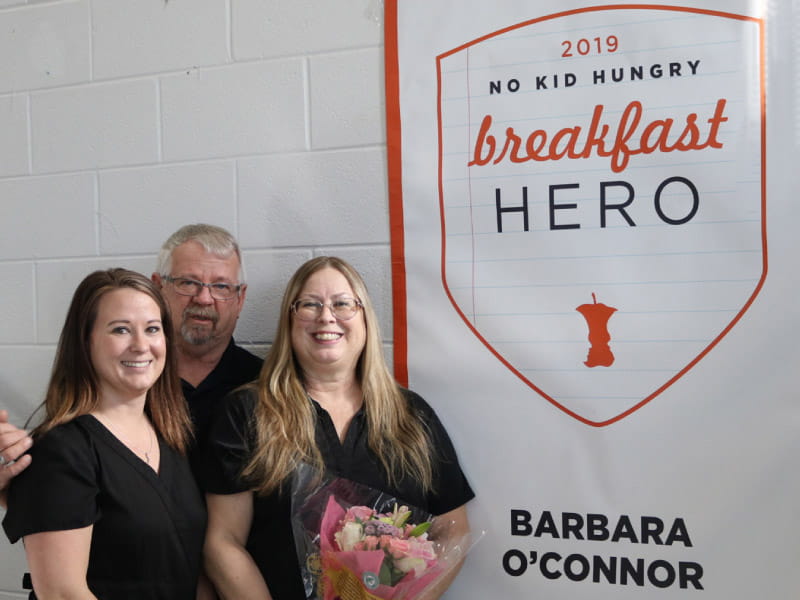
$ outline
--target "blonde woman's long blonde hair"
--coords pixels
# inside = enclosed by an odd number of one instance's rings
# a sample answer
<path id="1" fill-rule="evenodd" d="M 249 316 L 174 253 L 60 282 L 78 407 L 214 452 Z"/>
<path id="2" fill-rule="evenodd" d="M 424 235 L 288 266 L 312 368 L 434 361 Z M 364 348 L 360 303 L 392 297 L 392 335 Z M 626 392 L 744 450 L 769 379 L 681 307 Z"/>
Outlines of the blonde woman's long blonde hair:
<path id="1" fill-rule="evenodd" d="M 312 259 L 303 264 L 291 278 L 284 293 L 276 336 L 257 381 L 250 386 L 257 399 L 253 418 L 256 434 L 256 446 L 251 459 L 241 474 L 252 483 L 258 493 L 267 494 L 279 489 L 300 463 L 310 463 L 322 472 L 325 463 L 315 442 L 316 413 L 304 389 L 301 370 L 291 345 L 292 307 L 310 276 L 324 268 L 333 268 L 343 275 L 362 304 L 366 328 L 365 345 L 356 367 L 356 375 L 362 389 L 368 432 L 368 446 L 380 461 L 387 474 L 391 486 L 407 475 L 417 481 L 425 492 L 433 490 L 431 458 L 432 448 L 427 428 L 413 412 L 405 396 L 386 365 L 381 345 L 381 337 L 376 315 L 362 278 L 352 266 L 340 258 L 323 256 Z"/>

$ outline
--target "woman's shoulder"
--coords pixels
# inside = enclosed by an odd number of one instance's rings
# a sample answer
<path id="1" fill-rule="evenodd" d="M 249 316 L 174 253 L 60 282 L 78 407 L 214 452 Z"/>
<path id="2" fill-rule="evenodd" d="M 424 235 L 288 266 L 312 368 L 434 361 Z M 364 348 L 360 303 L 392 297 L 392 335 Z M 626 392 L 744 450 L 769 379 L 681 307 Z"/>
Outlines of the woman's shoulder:
<path id="1" fill-rule="evenodd" d="M 233 419 L 237 421 L 247 421 L 253 413 L 258 397 L 258 391 L 254 383 L 249 383 L 232 390 L 220 399 L 214 410 L 214 416 L 217 420 L 221 418 L 229 419 Z"/>
<path id="2" fill-rule="evenodd" d="M 233 408 L 243 407 L 247 408 L 251 408 L 256 404 L 258 393 L 257 383 L 253 382 L 249 382 L 234 389 L 225 395 L 222 399 L 223 404 Z"/>
<path id="3" fill-rule="evenodd" d="M 35 438 L 35 443 L 32 448 L 32 453 L 36 451 L 40 452 L 56 448 L 68 448 L 76 450 L 88 449 L 93 445 L 92 440 L 92 421 L 95 419 L 89 415 L 83 415 L 64 423 L 56 426 Z"/>
<path id="4" fill-rule="evenodd" d="M 14 540 L 31 533 L 79 528 L 91 524 L 96 516 L 95 498 L 98 492 L 99 461 L 92 432 L 86 425 L 90 418 L 80 417 L 54 427 L 36 438 L 30 452 L 33 459 L 30 465 L 12 481 L 9 490 L 9 511 L 3 524 L 10 539 Z"/>
<path id="5" fill-rule="evenodd" d="M 203 491 L 218 494 L 230 494 L 251 489 L 241 478 L 241 470 L 249 460 L 251 449 L 254 445 L 255 431 L 253 420 L 253 412 L 257 396 L 255 390 L 245 386 L 232 391 L 217 402 L 206 439 L 200 440 L 202 460 L 194 473 Z"/>
<path id="6" fill-rule="evenodd" d="M 33 460 L 29 466 L 13 481 L 12 487 L 25 487 L 37 489 L 47 486 L 63 477 L 82 478 L 87 474 L 95 472 L 98 465 L 98 459 L 94 437 L 85 424 L 86 419 L 79 417 L 66 423 L 58 425 L 35 438 L 34 443 L 29 452 Z"/>
<path id="7" fill-rule="evenodd" d="M 412 412 L 424 425 L 432 436 L 435 443 L 438 443 L 442 439 L 450 440 L 445 426 L 439 417 L 436 411 L 424 398 L 414 391 L 401 387 L 401 390 L 408 402 Z"/>
<path id="8" fill-rule="evenodd" d="M 252 384 L 246 384 L 230 392 L 218 401 L 213 411 L 209 433 L 209 440 L 212 441 L 217 438 L 225 438 L 233 434 L 239 437 L 247 438 L 252 427 L 253 416 L 258 396 L 256 387 Z"/>
<path id="9" fill-rule="evenodd" d="M 409 406 L 413 411 L 426 417 L 435 416 L 435 411 L 427 401 L 419 394 L 409 389 L 403 387 L 399 387 L 401 392 L 407 401 Z"/>

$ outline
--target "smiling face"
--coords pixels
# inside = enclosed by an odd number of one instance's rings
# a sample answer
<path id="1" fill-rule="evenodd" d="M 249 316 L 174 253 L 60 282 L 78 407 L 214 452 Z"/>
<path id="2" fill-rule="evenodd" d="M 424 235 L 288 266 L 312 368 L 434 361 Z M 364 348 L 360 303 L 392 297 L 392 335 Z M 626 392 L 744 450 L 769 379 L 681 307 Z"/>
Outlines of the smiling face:
<path id="1" fill-rule="evenodd" d="M 322 374 L 355 375 L 357 362 L 364 348 L 366 339 L 366 329 L 363 311 L 359 309 L 354 317 L 348 320 L 337 320 L 331 312 L 329 306 L 325 306 L 317 318 L 307 321 L 299 319 L 296 315 L 292 315 L 291 336 L 293 350 L 302 369 L 307 376 L 321 376 Z M 352 288 L 343 274 L 334 268 L 326 267 L 312 274 L 307 280 L 298 295 L 297 299 L 308 299 L 328 305 L 342 298 L 356 298 Z"/>
<path id="2" fill-rule="evenodd" d="M 227 345 L 232 336 L 245 299 L 246 286 L 243 286 L 237 295 L 227 300 L 217 300 L 212 297 L 208 288 L 204 286 L 197 296 L 185 296 L 177 293 L 174 285 L 162 279 L 158 274 L 154 274 L 154 280 L 161 285 L 163 294 L 169 306 L 172 317 L 180 335 L 180 342 L 183 349 L 195 354 L 222 348 Z M 206 283 L 227 283 L 235 285 L 239 283 L 239 259 L 235 253 L 228 257 L 222 257 L 205 250 L 202 245 L 193 240 L 177 246 L 172 253 L 170 276 L 191 279 Z"/>
<path id="3" fill-rule="evenodd" d="M 96 318 L 90 334 L 90 352 L 91 362 L 97 376 L 98 394 L 101 402 L 142 400 L 164 370 L 166 355 L 166 340 L 162 325 L 162 316 L 156 302 L 147 294 L 128 288 L 121 288 L 106 293 L 99 301 Z"/>

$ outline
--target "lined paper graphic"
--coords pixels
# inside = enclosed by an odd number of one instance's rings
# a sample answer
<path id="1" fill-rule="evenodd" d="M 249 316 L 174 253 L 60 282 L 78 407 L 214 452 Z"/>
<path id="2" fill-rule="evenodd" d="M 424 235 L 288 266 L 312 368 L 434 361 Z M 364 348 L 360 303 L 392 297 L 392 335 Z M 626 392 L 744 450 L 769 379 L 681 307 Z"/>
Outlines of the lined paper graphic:
<path id="1" fill-rule="evenodd" d="M 537 394 L 579 419 L 595 426 L 613 422 L 650 400 L 700 361 L 745 313 L 766 278 L 766 250 L 761 71 L 759 22 L 747 18 L 695 10 L 614 8 L 588 9 L 514 25 L 444 53 L 437 61 L 439 84 L 440 194 L 443 284 L 456 312 L 492 353 Z"/>

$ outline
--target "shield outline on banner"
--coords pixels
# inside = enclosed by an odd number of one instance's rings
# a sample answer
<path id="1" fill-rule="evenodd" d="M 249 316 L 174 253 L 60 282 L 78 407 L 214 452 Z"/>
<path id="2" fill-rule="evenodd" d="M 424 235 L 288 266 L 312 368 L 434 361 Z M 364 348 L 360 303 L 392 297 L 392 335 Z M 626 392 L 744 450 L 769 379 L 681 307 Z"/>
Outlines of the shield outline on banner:
<path id="1" fill-rule="evenodd" d="M 762 19 L 724 12 L 686 7 L 632 4 L 588 7 L 555 13 L 518 23 L 480 37 L 439 55 L 436 60 L 437 83 L 438 155 L 438 186 L 441 224 L 441 275 L 443 287 L 450 302 L 464 323 L 481 342 L 500 362 L 529 387 L 560 410 L 584 424 L 596 427 L 603 427 L 615 423 L 632 414 L 658 396 L 689 371 L 717 345 L 739 321 L 752 304 L 760 292 L 766 279 L 768 268 L 766 221 L 766 128 L 764 23 Z M 542 389 L 516 368 L 479 332 L 460 308 L 447 283 L 446 256 L 446 232 L 443 175 L 442 90 L 442 60 L 469 47 L 504 33 L 541 22 L 582 13 L 613 10 L 644 10 L 678 11 L 752 22 L 758 26 L 759 68 L 760 136 L 761 176 L 760 185 L 761 198 L 760 205 L 762 265 L 761 276 L 747 300 L 730 321 L 696 356 L 652 392 L 625 410 L 608 419 L 596 421 L 586 418 L 563 404 Z"/>

